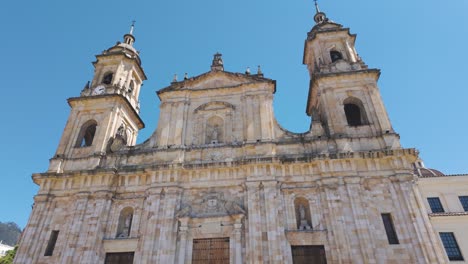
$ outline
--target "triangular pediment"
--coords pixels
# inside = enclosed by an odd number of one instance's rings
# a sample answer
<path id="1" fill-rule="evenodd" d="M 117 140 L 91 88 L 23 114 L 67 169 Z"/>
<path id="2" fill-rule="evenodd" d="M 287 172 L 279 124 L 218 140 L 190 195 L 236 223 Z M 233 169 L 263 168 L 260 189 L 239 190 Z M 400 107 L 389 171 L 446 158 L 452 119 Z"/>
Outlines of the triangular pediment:
<path id="1" fill-rule="evenodd" d="M 231 88 L 236 87 L 247 84 L 267 82 L 273 81 L 262 76 L 263 75 L 235 73 L 223 71 L 211 71 L 195 77 L 189 78 L 183 81 L 179 82 L 173 82 L 170 86 L 163 89 L 158 92 L 165 92 L 171 90 L 199 90 L 221 88 Z"/>

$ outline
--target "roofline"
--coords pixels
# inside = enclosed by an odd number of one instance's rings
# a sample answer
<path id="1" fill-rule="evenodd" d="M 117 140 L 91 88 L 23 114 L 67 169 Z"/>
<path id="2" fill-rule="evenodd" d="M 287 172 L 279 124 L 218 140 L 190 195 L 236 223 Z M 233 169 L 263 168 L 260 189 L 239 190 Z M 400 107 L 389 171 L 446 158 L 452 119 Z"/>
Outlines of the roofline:
<path id="1" fill-rule="evenodd" d="M 214 71 L 209 71 L 204 73 L 179 82 L 173 82 L 168 86 L 156 91 L 156 93 L 158 96 L 163 93 L 173 91 L 179 91 L 181 90 L 176 90 L 173 88 L 178 88 L 184 83 L 188 81 L 193 81 L 209 74 L 213 72 Z M 274 87 L 274 89 L 273 93 L 276 93 L 276 89 L 277 85 L 276 80 L 271 79 L 263 77 L 263 75 L 253 74 L 248 74 L 238 73 L 226 71 L 216 71 L 225 73 L 229 75 L 233 75 L 240 76 L 253 79 L 253 80 L 261 82 L 273 83 Z M 229 87 L 216 87 L 212 88 L 207 88 L 202 90 L 215 89 L 231 88 Z"/>

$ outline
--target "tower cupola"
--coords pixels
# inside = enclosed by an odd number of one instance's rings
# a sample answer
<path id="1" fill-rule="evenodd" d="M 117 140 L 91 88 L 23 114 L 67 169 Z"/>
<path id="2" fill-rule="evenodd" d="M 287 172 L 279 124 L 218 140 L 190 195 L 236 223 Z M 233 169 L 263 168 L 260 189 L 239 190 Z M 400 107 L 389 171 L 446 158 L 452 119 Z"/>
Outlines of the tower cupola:
<path id="1" fill-rule="evenodd" d="M 133 37 L 134 25 L 136 21 L 132 21 L 132 25 L 131 26 L 130 31 L 129 33 L 124 35 L 124 43 L 128 45 L 132 46 L 135 40 L 134 35 Z"/>
<path id="2" fill-rule="evenodd" d="M 325 22 L 328 20 L 325 13 L 321 12 L 319 8 L 317 0 L 315 0 L 315 3 L 316 13 L 314 17 L 314 21 L 318 24 Z"/>
<path id="3" fill-rule="evenodd" d="M 137 112 L 139 112 L 139 94 L 143 81 L 147 79 L 141 64 L 139 53 L 134 46 L 135 38 L 133 34 L 134 31 L 135 21 L 133 21 L 129 32 L 123 36 L 123 42 L 117 42 L 115 45 L 96 56 L 96 60 L 93 64 L 95 68 L 95 73 L 90 85 L 88 85 L 82 90 L 81 96 L 95 96 L 109 94 L 119 94 L 125 97 Z"/>

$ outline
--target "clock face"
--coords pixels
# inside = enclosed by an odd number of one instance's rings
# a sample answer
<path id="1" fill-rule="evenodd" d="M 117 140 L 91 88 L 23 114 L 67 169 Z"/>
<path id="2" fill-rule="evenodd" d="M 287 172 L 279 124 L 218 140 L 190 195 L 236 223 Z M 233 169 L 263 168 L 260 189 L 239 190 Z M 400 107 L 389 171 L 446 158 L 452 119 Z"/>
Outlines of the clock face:
<path id="1" fill-rule="evenodd" d="M 106 88 L 104 87 L 106 86 L 101 85 L 97 86 L 97 87 L 93 89 L 92 94 L 93 95 L 99 95 L 104 93 Z"/>

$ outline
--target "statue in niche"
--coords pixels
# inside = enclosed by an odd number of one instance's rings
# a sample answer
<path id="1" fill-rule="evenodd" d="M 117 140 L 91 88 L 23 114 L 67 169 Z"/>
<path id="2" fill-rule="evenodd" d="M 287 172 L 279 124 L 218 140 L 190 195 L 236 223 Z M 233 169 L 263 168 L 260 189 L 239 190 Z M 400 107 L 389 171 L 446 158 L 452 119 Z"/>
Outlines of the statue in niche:
<path id="1" fill-rule="evenodd" d="M 300 223 L 299 230 L 310 230 L 311 228 L 311 227 L 308 222 L 306 218 L 306 210 L 303 204 L 300 204 L 299 207 L 299 211 Z"/>
<path id="2" fill-rule="evenodd" d="M 211 137 L 211 143 L 218 143 L 219 137 L 219 127 L 218 125 L 214 125 L 212 128 Z"/>
<path id="3" fill-rule="evenodd" d="M 118 230 L 116 238 L 126 238 L 130 237 L 131 228 L 133 216 L 133 213 L 128 211 L 127 212 L 123 212 L 120 217 Z"/>
<path id="4" fill-rule="evenodd" d="M 224 120 L 218 116 L 213 116 L 206 121 L 205 132 L 205 144 L 213 144 L 222 143 L 224 138 Z"/>
<path id="5" fill-rule="evenodd" d="M 132 219 L 132 214 L 128 214 L 126 218 L 125 219 L 123 230 L 123 232 L 122 232 L 125 237 L 129 237 L 130 235 L 130 231 Z"/>

